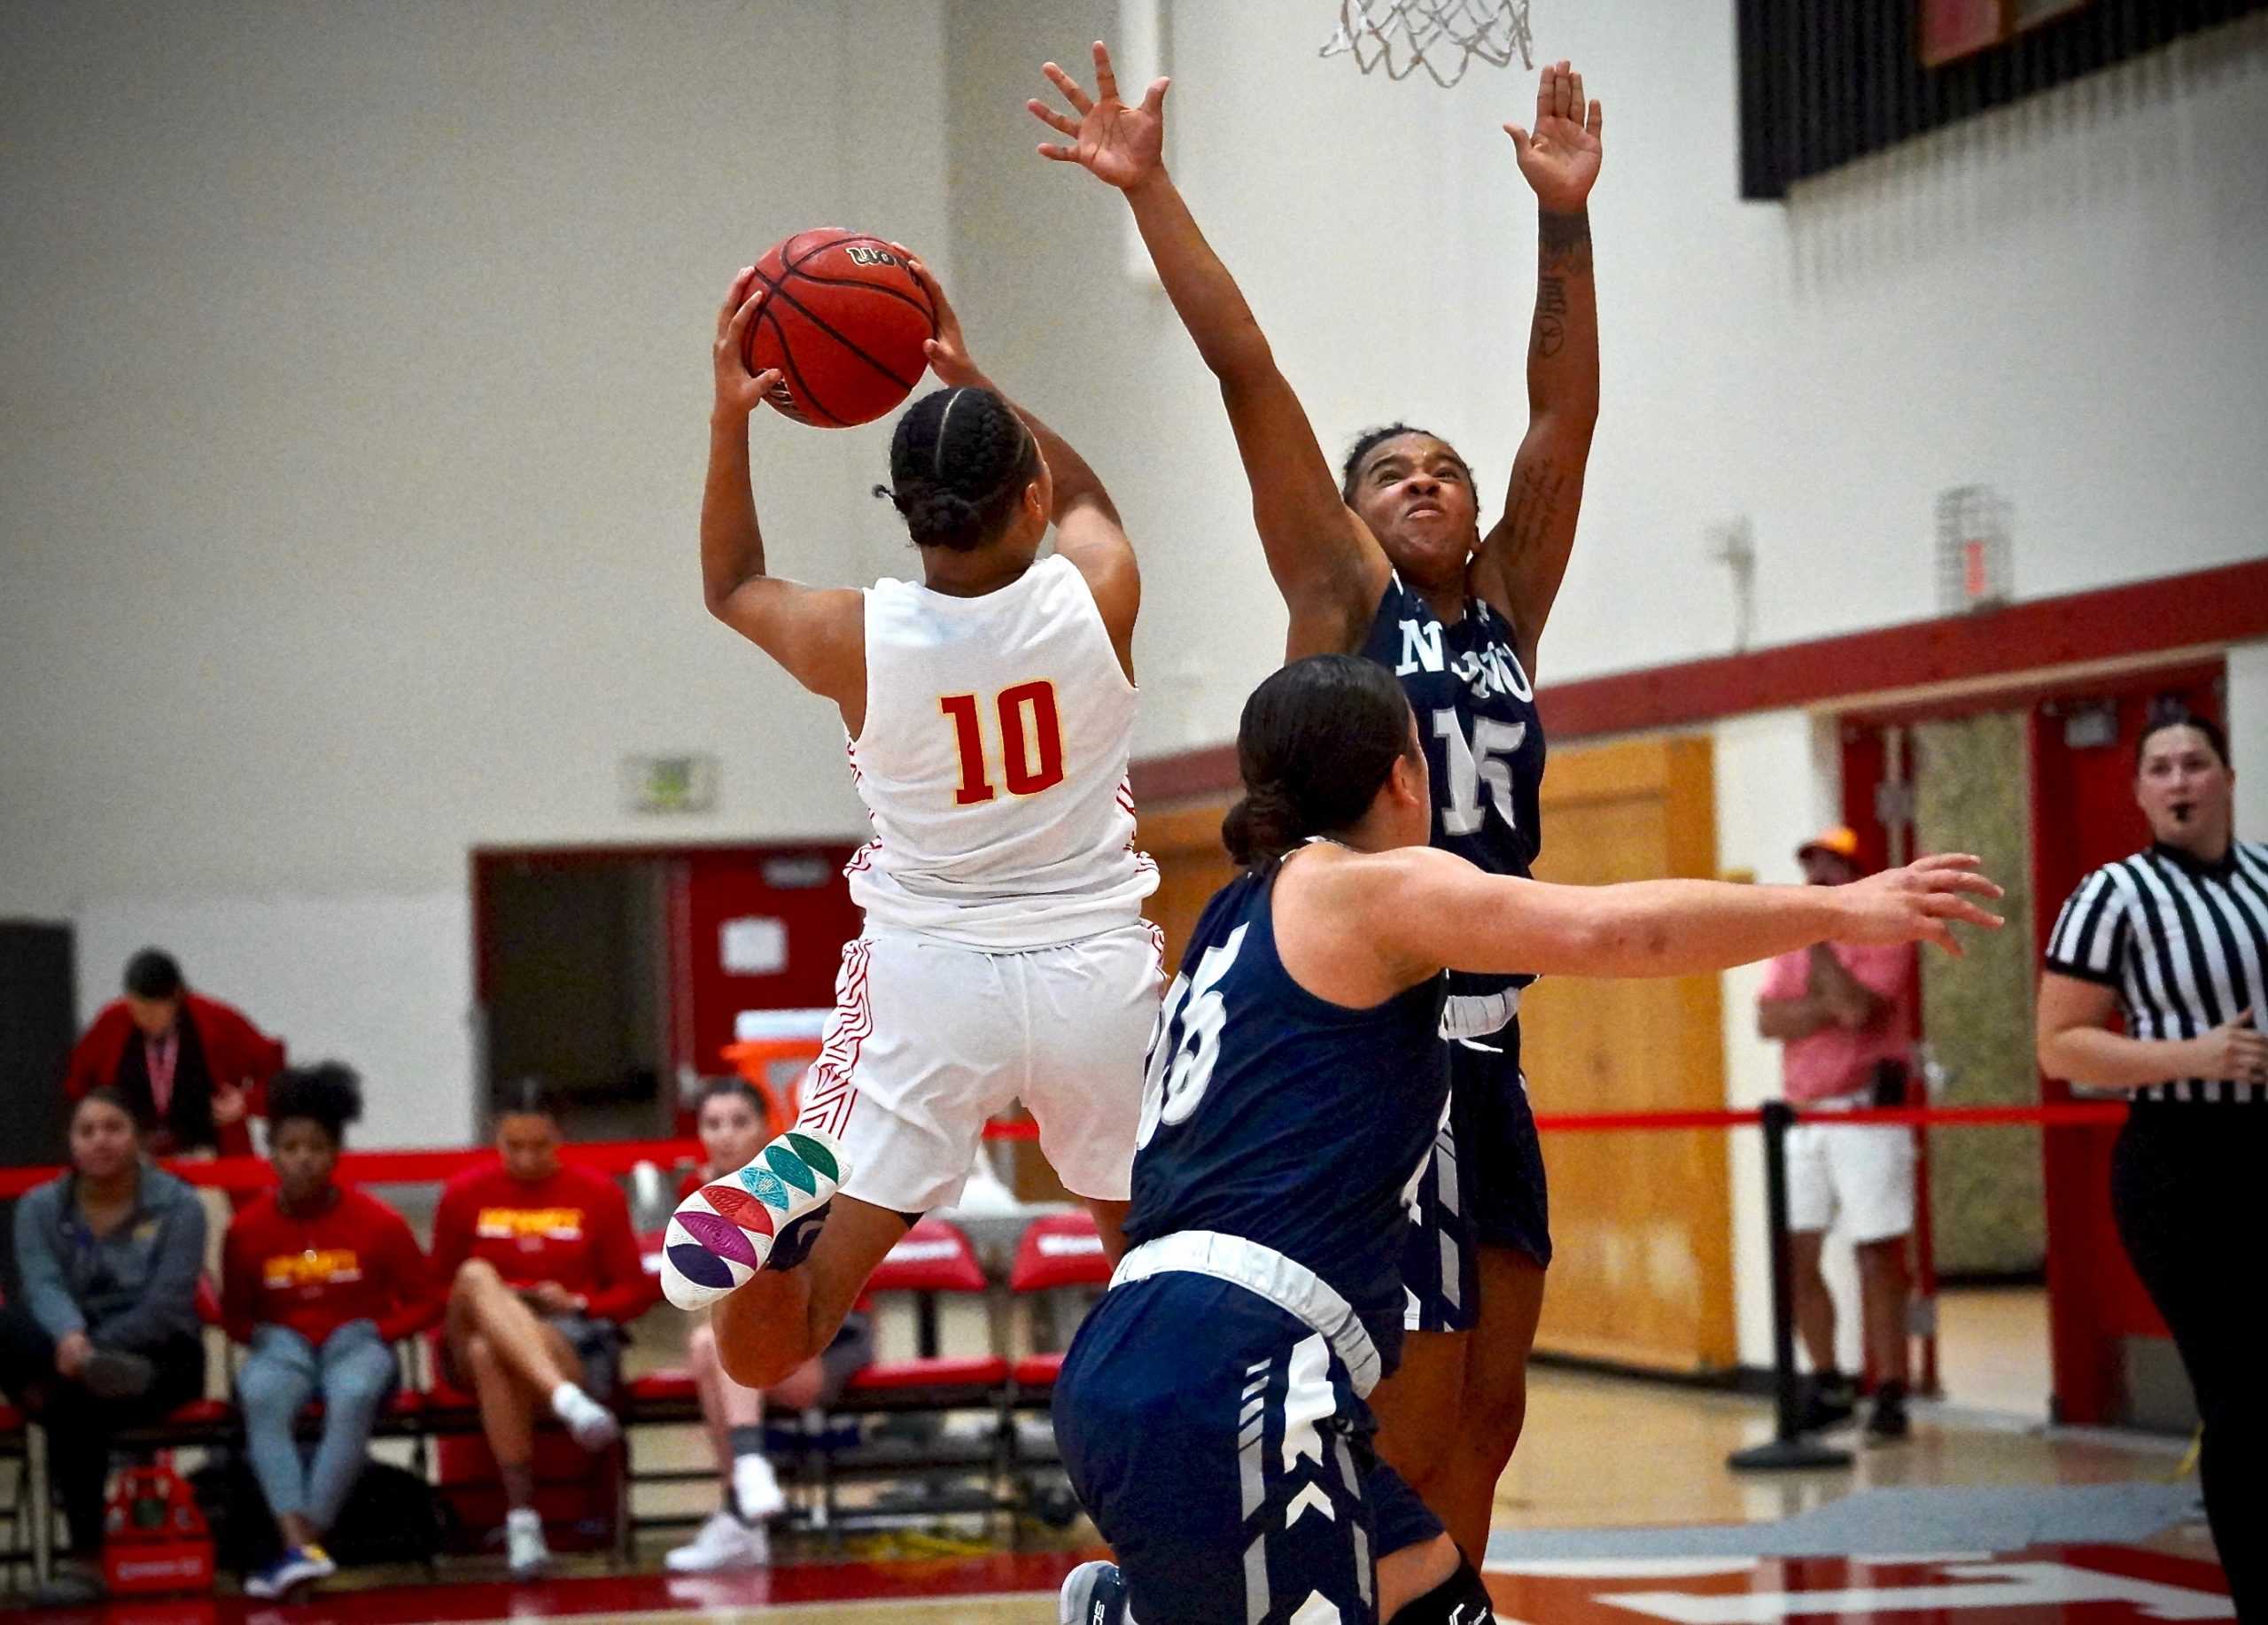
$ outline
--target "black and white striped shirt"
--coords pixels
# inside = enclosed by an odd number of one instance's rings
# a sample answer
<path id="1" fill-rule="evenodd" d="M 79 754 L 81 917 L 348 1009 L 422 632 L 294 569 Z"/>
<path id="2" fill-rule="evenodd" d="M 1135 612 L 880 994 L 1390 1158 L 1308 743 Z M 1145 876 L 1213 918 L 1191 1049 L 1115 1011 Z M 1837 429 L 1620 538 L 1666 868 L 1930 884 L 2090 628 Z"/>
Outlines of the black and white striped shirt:
<path id="1" fill-rule="evenodd" d="M 2268 1026 L 2268 844 L 2234 842 L 2220 864 L 2207 866 L 2185 851 L 2160 844 L 2098 868 L 2087 876 L 2065 904 L 2048 939 L 2045 964 L 2050 971 L 2113 988 L 2117 992 L 2128 1036 L 2142 1039 L 2186 1039 L 2202 1035 L 2250 1007 L 2256 1025 Z M 2133 1097 L 2151 1100 L 2248 1100 L 2268 1105 L 2268 1086 L 2189 1077 L 2138 1089 Z"/>

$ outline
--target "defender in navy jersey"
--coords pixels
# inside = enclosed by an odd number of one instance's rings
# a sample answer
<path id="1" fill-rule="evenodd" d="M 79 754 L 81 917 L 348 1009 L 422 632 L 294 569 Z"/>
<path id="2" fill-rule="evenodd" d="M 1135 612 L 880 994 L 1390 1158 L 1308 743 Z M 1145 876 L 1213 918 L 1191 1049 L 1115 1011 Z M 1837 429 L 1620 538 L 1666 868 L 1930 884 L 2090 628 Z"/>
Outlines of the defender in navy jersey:
<path id="1" fill-rule="evenodd" d="M 1947 921 L 1998 923 L 1966 899 L 1999 892 L 1967 857 L 1939 857 L 1845 888 L 1764 888 L 1677 881 L 1576 889 L 1496 876 L 1425 844 L 1433 812 L 1419 721 L 1386 670 L 1358 657 L 1327 654 L 1295 662 L 1266 680 L 1246 704 L 1238 748 L 1246 792 L 1223 832 L 1246 872 L 1217 894 L 1200 918 L 1161 1013 L 1149 1056 L 1123 1260 L 1068 1355 L 1054 1396 L 1054 1422 L 1072 1483 L 1119 1560 L 1084 1566 L 1066 1582 L 1060 1618 L 1086 1625 L 1261 1625 L 1322 1620 L 1474 1624 L 1492 1617 L 1477 1573 L 1398 1473 L 1376 1458 L 1368 1396 L 1402 1357 L 1400 1232 L 1449 1095 L 1440 1026 L 1447 969 L 1651 976 L 1713 970 L 1822 940 L 1952 943 Z"/>
<path id="2" fill-rule="evenodd" d="M 1505 126 L 1539 206 L 1538 280 L 1526 364 L 1530 415 L 1500 517 L 1482 535 L 1472 470 L 1445 439 L 1400 423 L 1363 436 L 1338 477 L 1232 278 L 1205 241 L 1162 164 L 1162 80 L 1127 105 L 1098 45 L 1094 97 L 1052 63 L 1045 71 L 1072 113 L 1031 108 L 1069 141 L 1042 149 L 1123 191 L 1166 289 L 1221 389 L 1251 487 L 1258 536 L 1291 616 L 1286 659 L 1324 651 L 1369 654 L 1408 684 L 1433 770 L 1436 844 L 1498 875 L 1525 875 L 1535 853 L 1543 743 L 1531 704 L 1537 644 L 1569 560 L 1600 394 L 1588 195 L 1600 170 L 1602 111 L 1565 61 L 1542 69 L 1533 129 Z M 1415 1331 L 1403 1373 L 1380 1398 L 1381 1446 L 1474 1551 L 1525 1415 L 1525 1380 L 1550 1250 L 1542 1163 L 1519 1068 L 1516 1005 L 1525 975 L 1461 982 L 1448 1015 L 1455 1107 L 1408 1232 L 1406 1319 Z M 1413 348 L 1457 344 L 1432 311 L 1398 308 Z"/>

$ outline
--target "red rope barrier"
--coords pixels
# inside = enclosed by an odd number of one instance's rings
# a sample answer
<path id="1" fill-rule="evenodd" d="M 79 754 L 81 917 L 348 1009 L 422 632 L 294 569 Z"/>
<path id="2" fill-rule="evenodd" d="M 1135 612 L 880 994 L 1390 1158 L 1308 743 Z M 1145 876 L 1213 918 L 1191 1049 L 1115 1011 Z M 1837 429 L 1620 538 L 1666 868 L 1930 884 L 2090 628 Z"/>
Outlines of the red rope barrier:
<path id="1" fill-rule="evenodd" d="M 1537 1114 L 1535 1121 L 1539 1131 L 1597 1131 L 1633 1130 L 1697 1130 L 1754 1127 L 1760 1120 L 1756 1110 L 1711 1109 L 1682 1111 L 1581 1114 Z"/>
<path id="2" fill-rule="evenodd" d="M 2028 1107 L 2005 1106 L 1874 1108 L 1855 1111 L 1805 1113 L 1798 1109 L 1801 1123 L 1830 1126 L 1839 1124 L 1945 1127 L 2027 1124 L 2049 1127 L 2116 1126 L 2126 1121 L 2129 1105 L 2120 1100 Z"/>
<path id="3" fill-rule="evenodd" d="M 1874 1108 L 1850 1110 L 1796 1111 L 1800 1123 L 1827 1126 L 1899 1125 L 1930 1127 L 1950 1127 L 2023 1124 L 2054 1127 L 2118 1124 L 2124 1121 L 2129 1108 L 2123 1100 L 2031 1106 L 2008 1106 Z M 1716 1109 L 1667 1112 L 1537 1114 L 1538 1131 L 1599 1131 L 1638 1130 L 1696 1130 L 1756 1127 L 1761 1120 L 1758 1110 Z"/>
<path id="4" fill-rule="evenodd" d="M 1887 1108 L 1798 1113 L 1800 1122 L 1828 1126 L 1896 1125 L 1945 1127 L 2027 1124 L 2052 1127 L 2118 1124 L 2128 1114 L 2124 1101 L 2021 1106 Z M 485 1147 L 385 1150 L 346 1153 L 339 1160 L 338 1177 L 351 1184 L 440 1183 L 494 1155 Z M 1756 1127 L 1761 1119 L 1758 1110 L 1717 1110 L 1538 1115 L 1535 1126 L 1542 1132 L 1724 1130 Z M 698 1142 L 691 1139 L 567 1144 L 562 1147 L 562 1161 L 594 1172 L 621 1175 L 645 1162 L 664 1167 L 698 1165 L 702 1155 Z M 240 1156 L 166 1161 L 164 1165 L 193 1186 L 237 1192 L 257 1192 L 269 1188 L 275 1177 L 265 1158 Z M 0 1169 L 0 1198 L 19 1195 L 57 1177 L 59 1167 Z M 1037 1124 L 1027 1119 L 987 1124 L 988 1140 L 1037 1140 Z"/>
<path id="5" fill-rule="evenodd" d="M 338 1162 L 338 1177 L 353 1185 L 443 1183 L 462 1170 L 494 1156 L 487 1147 L 382 1150 L 344 1153 Z M 613 1175 L 629 1172 L 642 1162 L 664 1167 L 698 1166 L 703 1155 L 698 1140 L 687 1139 L 563 1144 L 562 1162 L 593 1172 Z M 273 1170 L 266 1159 L 255 1155 L 221 1158 L 165 1159 L 162 1165 L 193 1186 L 234 1192 L 260 1192 L 275 1184 Z M 0 1168 L 0 1199 L 19 1195 L 54 1178 L 63 1169 L 50 1167 Z M 986 1139 L 1037 1140 L 1037 1123 L 1023 1121 L 988 1124 Z"/>

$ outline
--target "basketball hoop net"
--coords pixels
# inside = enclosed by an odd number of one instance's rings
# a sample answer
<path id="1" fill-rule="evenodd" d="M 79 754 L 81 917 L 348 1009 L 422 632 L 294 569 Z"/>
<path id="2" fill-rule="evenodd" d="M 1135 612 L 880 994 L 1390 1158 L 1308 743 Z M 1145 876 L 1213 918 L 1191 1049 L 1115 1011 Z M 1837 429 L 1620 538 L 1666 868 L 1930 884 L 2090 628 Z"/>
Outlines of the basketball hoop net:
<path id="1" fill-rule="evenodd" d="M 1422 66 L 1438 85 L 1447 89 L 1459 82 L 1476 57 L 1497 67 L 1508 66 L 1516 53 L 1525 66 L 1533 67 L 1527 0 L 1341 0 L 1338 30 L 1317 54 L 1324 57 L 1351 53 L 1365 75 L 1383 66 L 1389 80 L 1400 81 Z"/>

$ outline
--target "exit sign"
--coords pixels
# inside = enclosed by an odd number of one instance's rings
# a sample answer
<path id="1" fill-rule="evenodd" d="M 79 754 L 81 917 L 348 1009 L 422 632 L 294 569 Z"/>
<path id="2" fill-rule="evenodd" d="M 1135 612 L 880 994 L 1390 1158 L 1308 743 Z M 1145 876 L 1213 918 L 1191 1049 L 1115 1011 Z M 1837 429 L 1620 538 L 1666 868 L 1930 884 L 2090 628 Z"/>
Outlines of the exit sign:
<path id="1" fill-rule="evenodd" d="M 718 759 L 709 754 L 626 756 L 621 763 L 620 778 L 625 810 L 643 813 L 698 813 L 714 810 L 718 778 Z"/>

